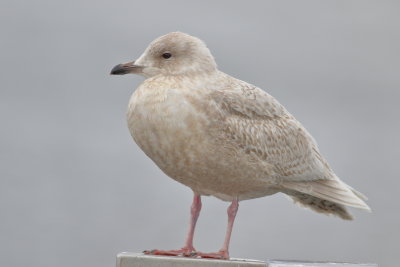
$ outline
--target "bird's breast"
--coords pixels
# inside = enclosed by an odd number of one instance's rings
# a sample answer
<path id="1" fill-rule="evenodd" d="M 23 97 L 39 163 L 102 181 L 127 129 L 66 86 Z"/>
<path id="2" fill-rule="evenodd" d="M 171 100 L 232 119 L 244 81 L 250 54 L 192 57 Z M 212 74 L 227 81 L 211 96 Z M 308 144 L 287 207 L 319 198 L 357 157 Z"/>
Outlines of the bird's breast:
<path id="1" fill-rule="evenodd" d="M 189 102 L 185 96 L 185 92 L 181 89 L 158 88 L 157 90 L 142 90 L 139 88 L 132 96 L 129 104 L 127 117 L 129 129 L 134 140 L 145 153 L 165 172 L 173 178 L 179 180 L 180 175 L 184 173 L 190 177 L 191 166 L 195 165 L 196 159 L 203 157 L 203 152 L 202 145 L 205 141 L 204 137 L 207 128 L 206 121 L 202 114 L 196 111 L 195 107 Z"/>
<path id="2" fill-rule="evenodd" d="M 233 196 L 244 196 L 240 199 L 257 197 L 268 193 L 269 184 L 260 179 L 264 174 L 258 170 L 258 166 L 255 160 L 246 158 L 237 148 L 226 142 L 225 134 L 218 125 L 224 122 L 215 119 L 217 113 L 210 113 L 204 91 L 186 91 L 182 89 L 171 89 L 167 87 L 147 88 L 139 87 L 131 97 L 127 114 L 128 124 L 132 137 L 142 150 L 170 177 L 192 188 L 195 192 L 206 195 L 210 194 L 229 201 Z"/>

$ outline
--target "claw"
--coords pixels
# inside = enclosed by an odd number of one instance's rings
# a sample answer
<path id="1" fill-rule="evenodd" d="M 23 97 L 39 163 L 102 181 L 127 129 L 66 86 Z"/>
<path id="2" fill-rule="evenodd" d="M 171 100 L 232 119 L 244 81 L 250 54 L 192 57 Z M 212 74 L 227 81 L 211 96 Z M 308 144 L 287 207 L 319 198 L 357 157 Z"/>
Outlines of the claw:
<path id="1" fill-rule="evenodd" d="M 147 250 L 143 251 L 144 254 L 149 255 L 157 255 L 174 256 L 191 257 L 195 257 L 196 253 L 195 249 L 183 248 L 182 249 L 176 250 L 157 250 L 159 249 Z"/>
<path id="2" fill-rule="evenodd" d="M 197 256 L 201 258 L 214 259 L 218 259 L 229 260 L 229 256 L 228 252 L 224 251 L 218 251 L 220 252 L 212 253 L 205 253 L 199 252 L 198 251 Z"/>

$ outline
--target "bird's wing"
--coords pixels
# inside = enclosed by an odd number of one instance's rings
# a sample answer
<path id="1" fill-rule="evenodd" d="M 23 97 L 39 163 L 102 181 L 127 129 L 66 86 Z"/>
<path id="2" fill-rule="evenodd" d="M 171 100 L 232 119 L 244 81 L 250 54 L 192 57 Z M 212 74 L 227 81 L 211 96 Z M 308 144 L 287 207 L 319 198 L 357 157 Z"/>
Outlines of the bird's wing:
<path id="1" fill-rule="evenodd" d="M 241 150 L 248 154 L 253 154 L 262 160 L 275 167 L 275 173 L 285 181 L 309 181 L 323 179 L 335 179 L 335 175 L 325 160 L 320 154 L 316 143 L 309 133 L 304 128 L 277 100 L 262 90 L 245 82 L 230 77 L 230 81 L 222 89 L 214 90 L 211 94 L 211 108 L 218 111 L 221 131 L 225 136 L 229 143 L 235 145 L 238 150 Z"/>
<path id="2" fill-rule="evenodd" d="M 292 192 L 300 192 L 305 195 L 301 197 L 303 204 L 308 204 L 306 203 L 313 200 L 307 197 L 309 195 L 318 198 L 330 201 L 336 203 L 369 211 L 371 211 L 368 205 L 364 202 L 367 198 L 362 194 L 349 186 L 337 178 L 338 179 L 324 180 L 307 181 L 299 182 L 294 182 L 290 181 L 281 183 L 283 184 L 280 185 L 286 189 L 282 190 L 289 195 L 298 198 L 298 194 Z"/>
<path id="3" fill-rule="evenodd" d="M 220 124 L 220 134 L 224 136 L 228 143 L 236 149 L 248 154 L 252 154 L 269 165 L 274 167 L 275 179 L 282 188 L 283 192 L 292 190 L 340 204 L 370 210 L 364 201 L 365 197 L 339 179 L 319 152 L 316 142 L 303 126 L 274 98 L 259 88 L 231 77 L 229 83 L 221 89 L 212 91 L 211 108 L 218 111 Z"/>

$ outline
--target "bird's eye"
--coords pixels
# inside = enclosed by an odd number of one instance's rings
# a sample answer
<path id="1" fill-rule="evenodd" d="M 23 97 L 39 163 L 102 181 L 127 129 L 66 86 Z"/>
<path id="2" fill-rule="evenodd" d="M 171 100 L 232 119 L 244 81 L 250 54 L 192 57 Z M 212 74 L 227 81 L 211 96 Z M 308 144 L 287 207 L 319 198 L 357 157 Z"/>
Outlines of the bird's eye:
<path id="1" fill-rule="evenodd" d="M 164 59 L 168 59 L 172 56 L 171 53 L 165 52 L 167 53 L 163 53 L 162 56 Z"/>

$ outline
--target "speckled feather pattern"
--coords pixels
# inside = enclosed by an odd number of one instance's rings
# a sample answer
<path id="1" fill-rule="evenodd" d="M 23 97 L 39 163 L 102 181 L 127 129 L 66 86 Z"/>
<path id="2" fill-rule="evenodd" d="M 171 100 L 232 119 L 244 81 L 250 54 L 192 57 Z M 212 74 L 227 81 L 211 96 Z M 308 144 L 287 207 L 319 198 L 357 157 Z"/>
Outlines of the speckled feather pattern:
<path id="1" fill-rule="evenodd" d="M 196 193 L 203 195 L 212 195 L 228 202 L 237 197 L 242 200 L 260 197 L 280 192 L 286 193 L 296 201 L 319 212 L 335 214 L 345 219 L 351 218 L 342 205 L 369 209 L 362 199 L 362 195 L 341 181 L 335 174 L 321 154 L 315 141 L 303 126 L 273 97 L 258 87 L 237 79 L 217 70 L 216 65 L 197 71 L 179 72 L 168 74 L 164 72 L 155 73 L 153 68 L 148 78 L 139 86 L 130 99 L 127 116 L 129 129 L 136 143 L 157 165 L 168 176 L 189 187 Z M 139 61 L 149 61 L 145 53 Z M 203 48 L 200 43 L 199 47 L 209 53 L 207 48 Z"/>

